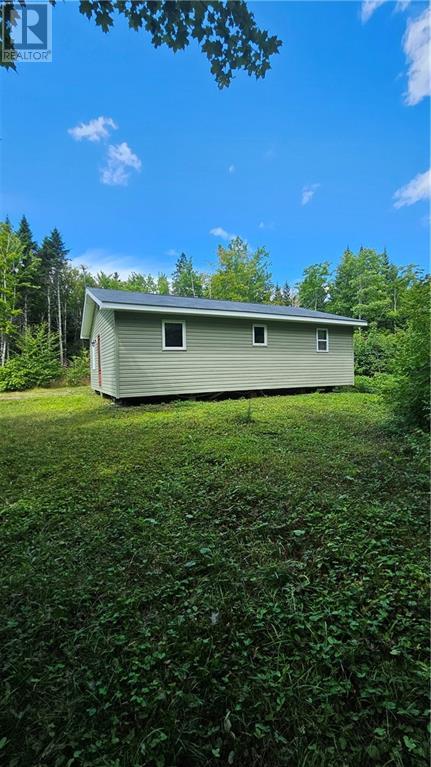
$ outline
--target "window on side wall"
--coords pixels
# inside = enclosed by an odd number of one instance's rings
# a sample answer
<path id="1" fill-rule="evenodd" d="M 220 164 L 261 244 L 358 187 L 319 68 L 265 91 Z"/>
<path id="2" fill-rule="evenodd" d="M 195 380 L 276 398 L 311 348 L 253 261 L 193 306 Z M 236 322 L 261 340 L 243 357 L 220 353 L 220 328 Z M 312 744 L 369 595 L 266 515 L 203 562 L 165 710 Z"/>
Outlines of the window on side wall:
<path id="1" fill-rule="evenodd" d="M 328 330 L 325 328 L 318 328 L 316 331 L 316 348 L 317 352 L 329 352 L 329 343 Z"/>
<path id="2" fill-rule="evenodd" d="M 266 325 L 262 325 L 254 324 L 252 330 L 252 340 L 254 346 L 267 346 L 267 329 Z"/>
<path id="3" fill-rule="evenodd" d="M 166 321 L 165 319 L 162 323 L 162 346 L 163 350 L 186 350 L 186 330 L 184 321 Z"/>

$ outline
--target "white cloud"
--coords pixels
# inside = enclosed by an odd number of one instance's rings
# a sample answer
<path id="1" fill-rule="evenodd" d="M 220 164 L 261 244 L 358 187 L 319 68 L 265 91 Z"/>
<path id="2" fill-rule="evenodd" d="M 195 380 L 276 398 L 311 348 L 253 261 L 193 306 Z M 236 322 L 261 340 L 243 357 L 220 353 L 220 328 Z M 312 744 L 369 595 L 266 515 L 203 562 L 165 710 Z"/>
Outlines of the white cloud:
<path id="1" fill-rule="evenodd" d="M 84 264 L 92 274 L 95 275 L 102 270 L 106 274 L 112 274 L 118 272 L 120 279 L 126 280 L 131 273 L 135 272 L 139 273 L 156 275 L 160 272 L 169 271 L 172 265 L 169 260 L 163 257 L 159 258 L 144 258 L 133 255 L 120 252 L 114 252 L 104 248 L 89 248 L 78 256 L 74 256 L 71 260 L 71 265 L 78 268 Z"/>
<path id="2" fill-rule="evenodd" d="M 378 8 L 388 2 L 388 0 L 363 0 L 361 7 L 361 19 L 363 23 L 367 22 Z M 399 0 L 396 2 L 395 9 L 397 11 L 404 11 L 408 6 L 412 0 Z"/>
<path id="3" fill-rule="evenodd" d="M 320 185 L 319 183 L 313 183 L 315 184 L 305 185 L 302 190 L 301 203 L 303 206 L 308 204 L 313 198 L 316 192 Z"/>
<path id="4" fill-rule="evenodd" d="M 87 123 L 82 123 L 72 128 L 68 129 L 68 132 L 75 140 L 80 141 L 86 139 L 92 142 L 97 142 L 108 137 L 109 135 L 109 129 L 117 129 L 117 125 L 111 117 L 100 116 L 91 120 Z"/>
<path id="5" fill-rule="evenodd" d="M 136 154 L 135 155 L 126 142 L 116 145 L 108 145 L 107 162 L 105 166 L 101 171 L 101 183 L 112 186 L 117 185 L 126 186 L 130 177 L 130 169 L 140 171 L 142 165 L 141 161 Z"/>
<path id="6" fill-rule="evenodd" d="M 234 174 L 236 170 L 236 166 L 234 164 L 230 164 L 228 168 L 228 173 L 230 174 Z"/>
<path id="7" fill-rule="evenodd" d="M 408 89 L 404 99 L 408 105 L 414 105 L 418 103 L 425 97 L 430 95 L 431 87 L 430 54 L 431 20 L 431 10 L 428 6 L 420 16 L 414 19 L 409 19 L 403 41 L 403 47 L 408 63 Z"/>
<path id="8" fill-rule="evenodd" d="M 394 194 L 394 208 L 400 208 L 404 206 L 410 206 L 422 200 L 430 199 L 431 195 L 431 170 L 425 171 L 427 172 L 417 174 L 409 183 L 397 190 Z"/>
<path id="9" fill-rule="evenodd" d="M 229 241 L 235 238 L 237 235 L 228 232 L 224 229 L 221 227 L 215 227 L 209 230 L 209 234 L 224 240 Z"/>
<path id="10" fill-rule="evenodd" d="M 120 253 L 114 253 L 102 248 L 89 248 L 80 255 L 71 259 L 72 266 L 79 267 L 84 264 L 94 276 L 101 271 L 108 274 L 118 273 L 121 279 L 126 279 L 133 272 L 142 272 L 147 271 L 133 257 Z"/>
<path id="11" fill-rule="evenodd" d="M 258 228 L 262 230 L 273 230 L 275 227 L 274 222 L 268 222 L 260 221 L 259 225 L 258 223 Z"/>
<path id="12" fill-rule="evenodd" d="M 178 257 L 180 254 L 180 252 L 175 249 L 172 248 L 168 250 L 164 253 L 169 257 Z"/>
<path id="13" fill-rule="evenodd" d="M 361 7 L 361 19 L 363 23 L 366 23 L 371 17 L 376 10 L 388 0 L 363 0 Z"/>
<path id="14" fill-rule="evenodd" d="M 412 0 L 399 0 L 397 1 L 395 10 L 398 11 L 404 11 L 409 5 L 411 1 Z"/>

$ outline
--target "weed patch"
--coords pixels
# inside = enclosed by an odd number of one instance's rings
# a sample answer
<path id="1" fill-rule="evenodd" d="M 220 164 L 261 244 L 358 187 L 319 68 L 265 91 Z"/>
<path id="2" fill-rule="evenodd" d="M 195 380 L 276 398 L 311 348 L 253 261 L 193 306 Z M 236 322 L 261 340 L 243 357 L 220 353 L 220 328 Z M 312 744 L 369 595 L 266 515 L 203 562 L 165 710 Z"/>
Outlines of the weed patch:
<path id="1" fill-rule="evenodd" d="M 387 428 L 387 410 L 379 397 L 357 392 L 253 399 L 250 412 L 242 400 L 117 408 L 79 387 L 66 395 L 55 392 L 0 400 L 2 531 L 0 543 L 2 619 L 1 753 L 7 767 L 182 767 L 229 765 L 244 767 L 425 766 L 428 762 L 426 727 L 428 700 L 427 470 L 420 434 L 403 438 Z"/>

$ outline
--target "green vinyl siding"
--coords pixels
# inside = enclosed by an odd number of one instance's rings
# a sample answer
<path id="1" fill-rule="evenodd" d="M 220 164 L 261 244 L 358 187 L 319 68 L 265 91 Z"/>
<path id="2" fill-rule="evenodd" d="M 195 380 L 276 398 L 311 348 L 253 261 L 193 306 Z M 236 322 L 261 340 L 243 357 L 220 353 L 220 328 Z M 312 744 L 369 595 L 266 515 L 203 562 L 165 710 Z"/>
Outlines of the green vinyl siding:
<path id="1" fill-rule="evenodd" d="M 90 341 L 90 357 L 91 387 L 94 389 L 115 397 L 118 397 L 117 382 L 117 374 L 118 370 L 116 357 L 117 347 L 117 343 L 115 325 L 115 315 L 113 310 L 102 310 L 96 309 L 94 317 Z M 91 343 L 97 340 L 97 335 L 100 335 L 101 364 L 102 372 L 102 386 L 99 385 L 97 362 L 97 352 L 96 355 L 96 368 L 93 370 L 92 358 Z"/>
<path id="2" fill-rule="evenodd" d="M 328 325 L 329 352 L 316 352 L 316 327 L 326 327 L 322 321 L 316 324 L 284 321 L 237 319 L 116 311 L 115 325 L 118 342 L 118 396 L 123 397 L 182 394 L 203 392 L 346 385 L 353 384 L 353 336 L 351 327 Z M 162 350 L 162 319 L 179 322 L 185 320 L 187 350 Z M 267 346 L 253 346 L 252 324 L 265 324 L 267 328 Z"/>

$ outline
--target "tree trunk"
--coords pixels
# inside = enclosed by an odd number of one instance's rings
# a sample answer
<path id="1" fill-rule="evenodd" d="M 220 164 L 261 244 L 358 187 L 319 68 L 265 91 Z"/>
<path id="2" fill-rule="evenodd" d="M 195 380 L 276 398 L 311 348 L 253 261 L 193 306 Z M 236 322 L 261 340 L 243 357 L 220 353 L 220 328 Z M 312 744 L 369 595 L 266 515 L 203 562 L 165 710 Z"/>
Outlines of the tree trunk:
<path id="1" fill-rule="evenodd" d="M 59 345 L 60 363 L 63 367 L 64 362 L 63 345 L 62 317 L 61 304 L 60 276 L 59 274 L 57 277 L 57 311 L 58 317 L 57 321 L 58 329 Z"/>
<path id="2" fill-rule="evenodd" d="M 1 334 L 0 341 L 0 359 L 1 367 L 5 366 L 6 356 L 7 346 L 7 342 L 5 334 Z"/>
<path id="3" fill-rule="evenodd" d="M 48 336 L 50 335 L 51 331 L 51 299 L 50 288 L 49 279 L 48 277 L 47 294 L 47 318 Z"/>
<path id="4" fill-rule="evenodd" d="M 26 290 L 24 298 L 24 318 L 23 316 L 24 322 L 24 331 L 26 331 L 28 327 L 28 294 Z"/>
<path id="5" fill-rule="evenodd" d="M 64 359 L 67 360 L 67 307 L 66 302 L 65 300 L 63 307 L 63 347 Z"/>

